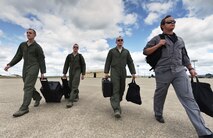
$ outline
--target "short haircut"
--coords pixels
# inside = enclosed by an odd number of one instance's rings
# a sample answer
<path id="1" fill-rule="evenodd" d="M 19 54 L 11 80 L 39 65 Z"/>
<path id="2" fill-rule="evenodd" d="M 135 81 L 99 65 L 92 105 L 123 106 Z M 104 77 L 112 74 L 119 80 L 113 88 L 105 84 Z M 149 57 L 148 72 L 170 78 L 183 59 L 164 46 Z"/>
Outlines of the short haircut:
<path id="1" fill-rule="evenodd" d="M 32 30 L 36 36 L 36 31 L 34 29 L 30 28 L 26 30 Z"/>
<path id="2" fill-rule="evenodd" d="M 119 39 L 123 39 L 122 36 L 118 36 L 116 39 L 116 41 Z"/>
<path id="3" fill-rule="evenodd" d="M 173 17 L 170 15 L 165 16 L 162 20 L 161 20 L 160 27 L 163 32 L 163 28 L 161 26 L 164 25 L 165 25 L 165 19 L 170 18 L 168 17 Z"/>
<path id="4" fill-rule="evenodd" d="M 76 43 L 72 46 L 74 47 L 75 46 L 79 47 L 80 46 Z"/>

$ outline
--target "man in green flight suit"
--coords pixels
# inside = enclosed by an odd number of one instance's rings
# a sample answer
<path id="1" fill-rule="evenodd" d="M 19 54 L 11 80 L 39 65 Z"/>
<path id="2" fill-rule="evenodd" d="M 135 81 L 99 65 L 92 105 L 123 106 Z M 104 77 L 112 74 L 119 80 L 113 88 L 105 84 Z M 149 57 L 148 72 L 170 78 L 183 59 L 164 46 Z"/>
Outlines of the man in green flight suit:
<path id="1" fill-rule="evenodd" d="M 24 84 L 24 89 L 23 87 L 24 93 L 23 102 L 21 106 L 18 111 L 13 114 L 14 118 L 15 117 L 21 116 L 29 112 L 29 107 L 32 97 L 35 101 L 34 107 L 35 105 L 35 107 L 39 106 L 41 98 L 42 98 L 35 88 L 35 84 L 38 76 L 39 70 L 40 68 L 41 75 L 41 79 L 45 78 L 44 77 L 44 73 L 46 73 L 45 57 L 43 51 L 41 47 L 34 39 L 36 36 L 36 32 L 35 30 L 30 28 L 26 31 L 28 40 L 26 42 L 22 42 L 19 46 L 17 51 L 14 57 L 10 63 L 8 63 L 4 69 L 6 71 L 8 71 L 8 69 L 16 64 L 23 58 L 24 60 L 22 74 L 22 76 Z"/>
<path id="2" fill-rule="evenodd" d="M 69 108 L 71 108 L 73 106 L 73 102 L 77 102 L 79 99 L 79 91 L 78 89 L 80 81 L 80 75 L 82 80 L 83 80 L 85 75 L 86 69 L 86 64 L 84 59 L 81 53 L 80 55 L 78 52 L 79 47 L 78 44 L 74 44 L 73 47 L 73 52 L 67 56 L 64 64 L 63 73 L 63 78 L 67 78 L 66 75 L 69 68 L 69 86 L 71 91 L 70 96 L 67 103 L 66 107 Z M 82 77 L 81 75 L 82 73 Z"/>
<path id="3" fill-rule="evenodd" d="M 106 59 L 104 71 L 105 75 L 105 79 L 109 77 L 108 73 L 111 68 L 110 75 L 113 86 L 113 94 L 110 98 L 111 105 L 114 111 L 114 115 L 116 118 L 120 118 L 121 116 L 121 110 L 120 103 L 122 100 L 123 95 L 125 90 L 126 72 L 126 66 L 127 64 L 129 69 L 132 76 L 133 81 L 135 79 L 135 75 L 136 73 L 134 64 L 129 51 L 123 47 L 123 42 L 124 44 L 123 38 L 120 36 L 116 38 L 116 42 L 117 46 L 109 51 Z"/>

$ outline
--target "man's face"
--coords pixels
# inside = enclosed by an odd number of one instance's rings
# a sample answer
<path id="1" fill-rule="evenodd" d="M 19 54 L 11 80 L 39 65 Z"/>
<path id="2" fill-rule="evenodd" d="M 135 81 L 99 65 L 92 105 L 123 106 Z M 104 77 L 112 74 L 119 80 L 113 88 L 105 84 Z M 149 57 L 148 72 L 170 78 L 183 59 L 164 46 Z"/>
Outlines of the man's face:
<path id="1" fill-rule="evenodd" d="M 78 52 L 79 46 L 78 45 L 74 45 L 73 48 L 73 52 Z"/>
<path id="2" fill-rule="evenodd" d="M 124 42 L 122 37 L 118 37 L 116 40 L 116 42 L 117 46 L 122 47 Z"/>
<path id="3" fill-rule="evenodd" d="M 33 30 L 27 30 L 27 32 L 26 32 L 28 40 L 33 40 L 35 37 L 36 36 Z"/>
<path id="4" fill-rule="evenodd" d="M 164 29 L 165 30 L 171 31 L 174 30 L 176 21 L 175 21 L 173 17 L 170 17 L 165 19 L 165 24 L 162 26 Z"/>

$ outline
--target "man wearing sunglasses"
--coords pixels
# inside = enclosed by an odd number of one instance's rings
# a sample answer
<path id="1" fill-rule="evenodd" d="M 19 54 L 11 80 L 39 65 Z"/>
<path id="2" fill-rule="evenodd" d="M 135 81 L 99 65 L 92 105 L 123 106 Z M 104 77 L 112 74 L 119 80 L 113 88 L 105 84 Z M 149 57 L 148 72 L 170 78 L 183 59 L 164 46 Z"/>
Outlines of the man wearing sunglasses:
<path id="1" fill-rule="evenodd" d="M 104 71 L 105 75 L 105 78 L 108 78 L 109 76 L 108 74 L 110 70 L 110 75 L 113 86 L 113 94 L 110 98 L 111 105 L 114 111 L 114 115 L 116 118 L 120 118 L 121 116 L 121 110 L 120 103 L 122 100 L 125 88 L 126 72 L 126 66 L 127 64 L 129 69 L 132 76 L 133 81 L 135 79 L 135 75 L 136 73 L 134 64 L 129 51 L 123 47 L 123 42 L 124 44 L 123 38 L 120 36 L 116 38 L 116 42 L 117 46 L 109 51 L 106 59 Z"/>
<path id="2" fill-rule="evenodd" d="M 11 67 L 18 63 L 23 57 L 24 61 L 22 75 L 23 80 L 24 84 L 24 89 L 23 87 L 24 92 L 24 96 L 23 103 L 19 109 L 18 111 L 13 114 L 14 117 L 18 117 L 23 115 L 29 112 L 29 108 L 28 107 L 30 104 L 32 97 L 35 101 L 34 107 L 35 105 L 35 107 L 39 106 L 41 98 L 42 98 L 38 92 L 36 91 L 35 86 L 34 88 L 38 76 L 39 70 L 40 68 L 41 75 L 41 79 L 45 78 L 44 77 L 44 73 L 46 73 L 45 57 L 43 51 L 41 47 L 34 39 L 36 36 L 36 32 L 35 30 L 30 28 L 26 32 L 28 40 L 25 42 L 23 42 L 20 44 L 15 56 L 14 57 L 11 62 L 7 64 L 7 66 L 3 69 L 6 71 Z"/>
<path id="3" fill-rule="evenodd" d="M 162 19 L 160 26 L 164 36 L 165 36 L 165 39 L 161 39 L 159 35 L 151 39 L 147 44 L 144 49 L 144 54 L 147 55 L 151 54 L 159 48 L 162 47 L 162 55 L 154 69 L 156 77 L 156 88 L 154 96 L 154 112 L 156 120 L 161 123 L 165 123 L 163 116 L 163 109 L 168 89 L 171 83 L 175 90 L 177 96 L 179 100 L 185 109 L 189 118 L 196 130 L 199 137 L 206 137 L 213 138 L 213 134 L 205 125 L 202 117 L 200 113 L 200 110 L 193 96 L 191 85 L 187 73 L 186 75 L 187 68 L 192 78 L 197 75 L 195 70 L 192 66 L 189 58 L 186 51 L 185 46 L 183 39 L 177 36 L 173 31 L 175 27 L 176 22 L 172 16 L 169 15 Z"/>
<path id="4" fill-rule="evenodd" d="M 86 70 L 86 64 L 84 59 L 82 55 L 78 53 L 79 48 L 78 44 L 74 44 L 73 47 L 73 52 L 67 56 L 65 61 L 63 70 L 64 78 L 68 78 L 66 76 L 69 68 L 69 86 L 71 91 L 70 96 L 67 103 L 66 107 L 69 108 L 71 108 L 73 106 L 73 102 L 77 102 L 79 99 L 79 89 L 78 89 L 80 82 L 80 77 L 83 81 Z M 81 75 L 82 73 L 82 77 Z"/>

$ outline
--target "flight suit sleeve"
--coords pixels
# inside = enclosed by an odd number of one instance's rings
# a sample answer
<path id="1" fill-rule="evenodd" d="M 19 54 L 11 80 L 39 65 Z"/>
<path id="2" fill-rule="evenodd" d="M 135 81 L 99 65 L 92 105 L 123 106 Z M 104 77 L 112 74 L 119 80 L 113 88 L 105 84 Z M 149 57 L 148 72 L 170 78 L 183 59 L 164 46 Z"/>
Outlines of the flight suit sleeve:
<path id="1" fill-rule="evenodd" d="M 69 66 L 70 58 L 71 58 L 69 54 L 66 58 L 63 69 L 63 74 L 67 74 L 67 73 Z"/>
<path id="2" fill-rule="evenodd" d="M 20 44 L 18 49 L 13 59 L 12 59 L 10 63 L 8 63 L 8 65 L 13 66 L 16 64 L 22 59 L 23 55 L 22 48 L 21 49 L 21 44 Z"/>
<path id="3" fill-rule="evenodd" d="M 42 74 L 46 73 L 46 69 L 45 58 L 44 53 L 41 47 L 39 46 L 37 50 L 38 53 L 37 53 L 39 65 L 40 70 L 41 74 Z"/>
<path id="4" fill-rule="evenodd" d="M 83 56 L 81 55 L 80 59 L 81 57 L 81 65 L 82 67 L 81 66 L 82 71 L 82 75 L 85 75 L 86 71 L 86 64 Z"/>
<path id="5" fill-rule="evenodd" d="M 104 73 L 109 73 L 110 68 L 112 59 L 112 54 L 111 49 L 108 53 L 105 64 Z"/>
<path id="6" fill-rule="evenodd" d="M 131 74 L 136 74 L 136 72 L 134 64 L 131 56 L 129 52 L 128 53 L 127 60 L 127 64 Z"/>

